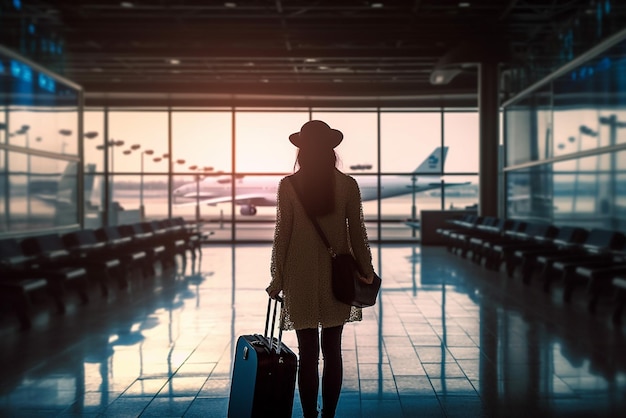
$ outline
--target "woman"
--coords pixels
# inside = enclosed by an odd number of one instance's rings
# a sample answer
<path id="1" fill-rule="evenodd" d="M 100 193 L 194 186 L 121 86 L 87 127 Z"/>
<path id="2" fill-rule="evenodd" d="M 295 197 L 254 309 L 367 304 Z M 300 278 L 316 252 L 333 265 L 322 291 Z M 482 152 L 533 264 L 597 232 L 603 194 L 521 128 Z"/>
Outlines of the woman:
<path id="1" fill-rule="evenodd" d="M 274 299 L 282 290 L 284 301 L 281 322 L 284 330 L 295 329 L 298 341 L 299 363 L 298 383 L 304 417 L 318 417 L 317 403 L 319 382 L 318 368 L 320 343 L 324 360 L 322 379 L 322 418 L 334 416 L 342 385 L 343 371 L 341 352 L 341 337 L 344 323 L 361 320 L 361 310 L 335 300 L 331 287 L 331 257 L 307 214 L 316 218 L 337 254 L 352 251 L 364 275 L 361 279 L 369 284 L 373 281 L 374 273 L 363 216 L 360 190 L 355 180 L 336 169 L 337 158 L 334 149 L 343 139 L 343 133 L 318 120 L 313 120 L 304 124 L 299 132 L 290 135 L 289 140 L 299 149 L 297 158 L 298 172 L 282 179 L 278 188 L 277 219 L 272 251 L 271 270 L 272 280 L 266 292 Z"/>

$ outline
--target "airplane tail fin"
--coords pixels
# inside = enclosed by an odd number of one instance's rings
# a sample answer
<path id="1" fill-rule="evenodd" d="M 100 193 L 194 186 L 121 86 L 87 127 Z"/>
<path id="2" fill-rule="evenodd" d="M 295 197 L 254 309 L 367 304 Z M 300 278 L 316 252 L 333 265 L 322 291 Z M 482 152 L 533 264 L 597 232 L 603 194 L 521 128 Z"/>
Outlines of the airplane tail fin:
<path id="1" fill-rule="evenodd" d="M 77 162 L 68 162 L 62 174 L 59 179 L 58 184 L 58 189 L 57 193 L 65 192 L 68 193 L 74 190 L 76 186 L 77 172 Z"/>
<path id="2" fill-rule="evenodd" d="M 445 147 L 437 147 L 416 169 L 413 173 L 418 173 L 422 174 L 427 173 L 441 173 L 443 170 L 443 164 L 447 154 L 448 148 L 447 146 Z"/>

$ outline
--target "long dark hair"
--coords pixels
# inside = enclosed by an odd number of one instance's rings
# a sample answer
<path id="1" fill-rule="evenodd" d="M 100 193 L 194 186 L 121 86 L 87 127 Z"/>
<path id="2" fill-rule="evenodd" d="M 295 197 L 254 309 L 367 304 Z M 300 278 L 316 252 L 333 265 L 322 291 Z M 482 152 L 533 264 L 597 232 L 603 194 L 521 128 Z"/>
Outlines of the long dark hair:
<path id="1" fill-rule="evenodd" d="M 312 146 L 299 148 L 296 163 L 300 168 L 294 176 L 296 180 L 296 186 L 301 191 L 302 203 L 306 211 L 310 214 L 316 216 L 322 216 L 332 212 L 335 205 L 334 180 L 334 176 L 337 160 L 337 156 L 333 148 Z"/>

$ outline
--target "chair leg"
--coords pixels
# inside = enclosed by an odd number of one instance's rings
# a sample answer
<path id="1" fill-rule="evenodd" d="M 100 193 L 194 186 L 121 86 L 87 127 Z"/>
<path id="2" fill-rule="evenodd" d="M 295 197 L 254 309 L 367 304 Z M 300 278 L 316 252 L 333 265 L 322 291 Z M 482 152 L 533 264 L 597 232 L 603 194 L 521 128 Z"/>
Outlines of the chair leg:
<path id="1" fill-rule="evenodd" d="M 615 305 L 614 310 L 612 316 L 612 322 L 617 325 L 617 324 L 621 324 L 621 319 L 624 308 L 626 304 L 626 290 L 618 289 L 616 295 Z"/>
<path id="2" fill-rule="evenodd" d="M 56 307 L 57 313 L 62 314 L 66 313 L 66 307 L 64 298 L 65 296 L 65 290 L 63 284 L 58 280 L 50 280 L 48 282 L 49 292 L 54 302 Z"/>
<path id="3" fill-rule="evenodd" d="M 32 326 L 31 313 L 31 304 L 28 295 L 23 291 L 19 291 L 14 293 L 13 303 L 14 309 L 20 323 L 21 329 L 24 330 L 30 329 Z"/>

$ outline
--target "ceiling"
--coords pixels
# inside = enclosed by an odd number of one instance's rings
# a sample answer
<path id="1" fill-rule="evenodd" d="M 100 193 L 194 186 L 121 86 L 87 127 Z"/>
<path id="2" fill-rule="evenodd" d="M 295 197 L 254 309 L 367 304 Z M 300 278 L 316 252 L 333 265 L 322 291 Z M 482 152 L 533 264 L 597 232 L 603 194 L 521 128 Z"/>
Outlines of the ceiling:
<path id="1" fill-rule="evenodd" d="M 88 98 L 118 97 L 135 98 L 174 96 L 228 98 L 280 97 L 291 98 L 367 98 L 384 102 L 390 98 L 475 94 L 477 81 L 475 62 L 485 59 L 495 59 L 506 67 L 540 62 L 556 53 L 555 43 L 574 19 L 595 14 L 594 2 L 587 0 L 471 0 L 466 2 L 445 0 L 383 1 L 239 0 L 232 1 L 186 0 L 86 1 L 24 1 L 19 15 L 63 39 L 63 61 L 40 54 L 33 59 L 84 87 Z M 448 61 L 458 74 L 448 84 L 438 85 L 431 83 L 432 71 Z M 460 52 L 463 58 L 453 58 Z"/>

